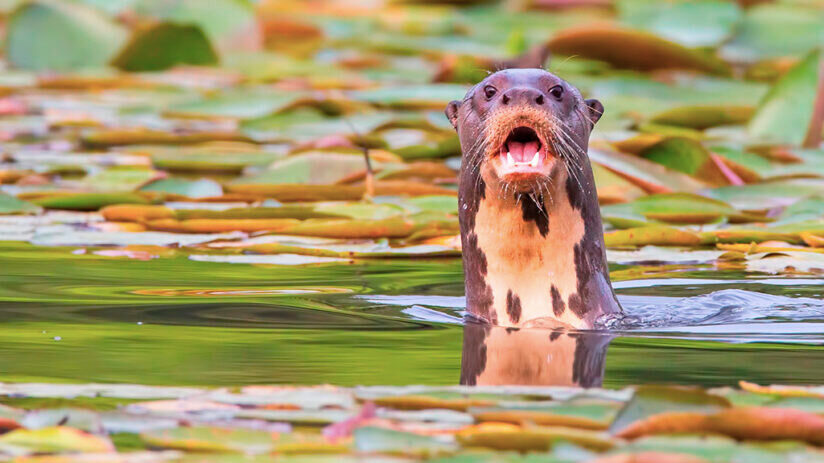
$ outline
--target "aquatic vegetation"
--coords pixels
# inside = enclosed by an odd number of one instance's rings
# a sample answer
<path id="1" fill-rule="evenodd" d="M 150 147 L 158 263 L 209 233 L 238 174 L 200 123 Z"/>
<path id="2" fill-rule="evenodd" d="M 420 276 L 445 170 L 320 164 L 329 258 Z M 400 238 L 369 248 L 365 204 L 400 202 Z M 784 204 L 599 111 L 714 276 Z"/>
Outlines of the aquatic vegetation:
<path id="1" fill-rule="evenodd" d="M 747 461 L 757 455 L 759 461 L 821 461 L 824 441 L 824 391 L 819 387 L 762 386 L 741 381 L 740 388 L 704 389 L 662 386 L 648 386 L 618 390 L 517 386 L 476 388 L 405 386 L 401 387 L 255 386 L 216 389 L 148 386 L 88 384 L 84 385 L 0 384 L 0 400 L 12 405 L 0 407 L 0 457 L 22 462 L 93 462 L 98 461 L 177 462 L 291 461 L 302 462 L 363 461 L 510 462 L 551 461 L 567 462 L 628 461 L 720 462 Z M 61 400 L 61 408 L 40 408 L 50 400 Z"/>
<path id="2" fill-rule="evenodd" d="M 221 1 L 207 7 L 197 2 L 66 2 L 44 1 L 12 2 L 5 7 L 7 71 L 3 74 L 2 131 L 5 147 L 0 172 L 0 214 L 41 217 L 34 226 L 22 219 L 4 220 L 0 238 L 49 245 L 126 248 L 109 256 L 122 258 L 147 255 L 129 247 L 149 245 L 195 248 L 199 259 L 298 265 L 344 259 L 450 256 L 459 253 L 455 193 L 460 152 L 456 137 L 440 110 L 487 70 L 551 56 L 544 64 L 603 102 L 607 110 L 594 135 L 591 152 L 610 247 L 622 249 L 653 245 L 725 250 L 716 263 L 760 272 L 819 273 L 824 223 L 818 204 L 823 193 L 818 51 L 823 11 L 808 5 L 758 5 L 746 8 L 728 2 L 668 3 L 618 1 L 616 11 L 571 8 L 548 12 L 536 1 L 528 13 L 493 5 L 449 7 L 391 5 L 368 11 L 331 1 L 322 3 Z M 779 46 L 764 37 L 786 43 L 783 27 L 794 29 L 792 45 Z M 74 216 L 56 211 L 89 211 Z M 766 243 L 760 247 L 730 246 Z"/>
<path id="3" fill-rule="evenodd" d="M 0 372 L 0 456 L 0 461 L 43 462 L 267 461 L 334 462 L 821 461 L 823 391 L 802 384 L 821 383 L 820 361 L 821 275 L 824 271 L 824 102 L 821 47 L 824 11 L 816 2 L 638 1 L 634 0 L 569 2 L 546 0 L 491 2 L 370 2 L 369 8 L 347 1 L 145 0 L 15 0 L 0 2 L 4 65 L 0 74 L 0 316 Z M 357 384 L 456 383 L 460 367 L 462 292 L 456 192 L 460 153 L 456 135 L 441 111 L 492 69 L 541 63 L 605 105 L 590 148 L 614 284 L 631 317 L 618 322 L 599 378 L 609 388 L 660 382 L 723 386 L 741 379 L 796 385 L 693 388 L 580 389 L 569 387 L 353 387 Z M 293 387 L 264 385 L 326 382 L 353 386 Z"/>

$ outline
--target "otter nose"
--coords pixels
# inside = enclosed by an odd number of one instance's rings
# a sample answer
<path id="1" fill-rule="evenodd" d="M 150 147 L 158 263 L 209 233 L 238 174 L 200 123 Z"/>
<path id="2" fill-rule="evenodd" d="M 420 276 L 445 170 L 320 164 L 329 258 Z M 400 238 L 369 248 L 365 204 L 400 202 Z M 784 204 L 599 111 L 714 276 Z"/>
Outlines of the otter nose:
<path id="1" fill-rule="evenodd" d="M 543 105 L 544 103 L 544 94 L 533 88 L 517 87 L 507 90 L 502 96 L 502 103 L 506 105 L 512 104 L 513 105 L 523 104 L 528 105 L 532 104 Z"/>

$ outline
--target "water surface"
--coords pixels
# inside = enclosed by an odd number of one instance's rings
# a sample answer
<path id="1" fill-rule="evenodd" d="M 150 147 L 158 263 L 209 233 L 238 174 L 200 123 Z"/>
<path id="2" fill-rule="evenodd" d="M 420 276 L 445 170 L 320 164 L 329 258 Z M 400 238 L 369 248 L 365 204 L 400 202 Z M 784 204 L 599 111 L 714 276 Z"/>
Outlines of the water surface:
<path id="1" fill-rule="evenodd" d="M 463 282 L 460 259 L 399 259 L 305 265 L 257 265 L 194 261 L 183 252 L 146 261 L 79 253 L 73 247 L 41 247 L 5 241 L 0 246 L 0 381 L 119 382 L 150 384 L 228 385 L 261 383 L 338 384 L 456 384 L 460 378 L 463 338 Z M 742 379 L 762 383 L 823 384 L 824 305 L 821 279 L 787 278 L 716 269 L 705 264 L 647 268 L 642 279 L 615 281 L 615 287 L 629 317 L 616 323 L 606 350 L 603 384 L 609 388 L 642 383 L 729 385 Z"/>

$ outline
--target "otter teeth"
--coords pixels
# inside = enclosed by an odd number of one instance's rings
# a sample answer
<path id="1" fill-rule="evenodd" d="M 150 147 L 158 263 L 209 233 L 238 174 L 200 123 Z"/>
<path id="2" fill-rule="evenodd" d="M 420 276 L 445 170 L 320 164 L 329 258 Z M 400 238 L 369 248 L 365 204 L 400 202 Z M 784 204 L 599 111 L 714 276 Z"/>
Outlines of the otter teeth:
<path id="1" fill-rule="evenodd" d="M 530 166 L 534 168 L 535 168 L 538 166 L 539 158 L 539 153 L 540 152 L 536 151 L 533 157 L 529 163 Z"/>
<path id="2" fill-rule="evenodd" d="M 540 161 L 539 154 L 537 150 L 529 162 L 516 162 L 508 150 L 506 160 L 507 164 L 511 166 L 529 166 L 534 168 L 538 168 L 537 167 Z"/>

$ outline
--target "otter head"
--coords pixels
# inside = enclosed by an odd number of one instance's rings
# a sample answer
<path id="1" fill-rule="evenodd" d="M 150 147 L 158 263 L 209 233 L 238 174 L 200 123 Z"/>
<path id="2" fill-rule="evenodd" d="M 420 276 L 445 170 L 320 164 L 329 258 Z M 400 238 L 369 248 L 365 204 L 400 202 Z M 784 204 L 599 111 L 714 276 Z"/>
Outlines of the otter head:
<path id="1" fill-rule="evenodd" d="M 578 328 L 590 328 L 601 315 L 620 311 L 609 281 L 597 194 L 587 152 L 590 133 L 603 112 L 601 102 L 584 99 L 578 89 L 551 73 L 540 69 L 508 69 L 494 73 L 470 89 L 463 100 L 450 102 L 445 113 L 459 134 L 463 153 L 459 193 L 461 227 L 468 310 L 492 324 L 523 326 L 540 319 Z"/>
<path id="2" fill-rule="evenodd" d="M 550 185 L 560 183 L 562 173 L 572 174 L 569 165 L 586 161 L 586 147 L 591 129 L 603 112 L 603 105 L 596 99 L 584 100 L 577 89 L 553 74 L 539 69 L 510 69 L 494 73 L 470 89 L 463 100 L 450 102 L 446 110 L 447 116 L 459 134 L 464 152 L 464 162 L 477 170 L 487 185 L 498 190 L 536 195 L 551 194 Z"/>

